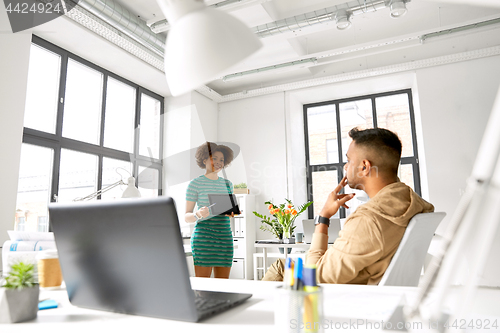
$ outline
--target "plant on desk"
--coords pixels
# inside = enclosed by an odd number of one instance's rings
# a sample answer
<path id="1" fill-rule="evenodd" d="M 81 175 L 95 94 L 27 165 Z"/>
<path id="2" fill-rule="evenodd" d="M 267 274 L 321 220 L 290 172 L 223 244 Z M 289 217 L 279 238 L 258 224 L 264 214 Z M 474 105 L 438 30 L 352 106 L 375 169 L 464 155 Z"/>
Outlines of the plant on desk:
<path id="1" fill-rule="evenodd" d="M 19 262 L 11 266 L 11 270 L 5 278 L 5 282 L 2 287 L 5 289 L 5 297 L 0 298 L 0 322 L 5 323 L 16 323 L 31 320 L 37 317 L 39 293 L 39 285 L 35 282 L 34 275 L 34 265 Z"/>
<path id="2" fill-rule="evenodd" d="M 270 232 L 275 235 L 279 239 L 287 239 L 291 237 L 296 227 L 294 223 L 295 219 L 309 207 L 314 202 L 310 201 L 296 208 L 290 199 L 285 199 L 286 203 L 280 204 L 278 207 L 269 201 L 265 202 L 272 217 L 267 217 L 266 215 L 262 215 L 254 211 L 253 214 L 260 218 L 262 224 L 260 228 L 261 230 Z"/>

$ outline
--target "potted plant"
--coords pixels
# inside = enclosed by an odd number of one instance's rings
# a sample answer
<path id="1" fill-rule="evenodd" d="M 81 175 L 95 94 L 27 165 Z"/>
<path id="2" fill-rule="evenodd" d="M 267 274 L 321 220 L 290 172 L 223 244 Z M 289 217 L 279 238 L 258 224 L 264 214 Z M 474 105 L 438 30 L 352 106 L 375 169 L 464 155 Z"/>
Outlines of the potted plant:
<path id="1" fill-rule="evenodd" d="M 5 282 L 3 286 L 5 293 L 3 298 L 0 302 L 0 322 L 17 323 L 31 320 L 37 317 L 39 297 L 39 285 L 35 283 L 34 274 L 34 265 L 19 262 L 11 266 L 11 270 L 5 278 Z"/>
<path id="2" fill-rule="evenodd" d="M 296 208 L 290 199 L 285 199 L 286 203 L 283 203 L 278 206 L 269 201 L 265 202 L 272 217 L 268 217 L 265 215 L 260 214 L 254 211 L 254 215 L 260 218 L 262 224 L 260 227 L 261 230 L 270 232 L 275 235 L 278 239 L 282 241 L 290 238 L 296 228 L 295 223 L 295 219 L 309 207 L 314 202 L 310 201 Z"/>
<path id="3" fill-rule="evenodd" d="M 239 184 L 235 184 L 234 187 L 234 194 L 249 194 L 249 190 L 246 183 L 241 183 Z"/>

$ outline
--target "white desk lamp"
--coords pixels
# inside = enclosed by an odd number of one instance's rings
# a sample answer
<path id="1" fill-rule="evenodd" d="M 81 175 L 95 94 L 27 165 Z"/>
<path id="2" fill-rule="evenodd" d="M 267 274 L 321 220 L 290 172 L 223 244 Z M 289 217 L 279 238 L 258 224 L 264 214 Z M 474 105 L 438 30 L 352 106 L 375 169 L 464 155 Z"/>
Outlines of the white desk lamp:
<path id="1" fill-rule="evenodd" d="M 157 0 L 158 4 L 172 27 L 168 33 L 165 50 L 165 72 L 168 85 L 173 96 L 177 96 L 186 93 L 222 76 L 224 70 L 238 63 L 262 47 L 262 43 L 248 27 L 233 16 L 222 11 L 208 7 L 200 0 Z"/>
<path id="2" fill-rule="evenodd" d="M 128 179 L 128 183 L 125 183 L 122 179 L 110 185 L 95 192 L 84 197 L 74 199 L 73 201 L 86 201 L 91 200 L 108 191 L 120 185 L 127 185 L 127 187 L 122 194 L 122 198 L 130 198 L 141 197 L 141 193 L 135 185 L 135 179 L 132 175 Z M 122 168 L 116 168 L 119 169 L 126 170 Z"/>

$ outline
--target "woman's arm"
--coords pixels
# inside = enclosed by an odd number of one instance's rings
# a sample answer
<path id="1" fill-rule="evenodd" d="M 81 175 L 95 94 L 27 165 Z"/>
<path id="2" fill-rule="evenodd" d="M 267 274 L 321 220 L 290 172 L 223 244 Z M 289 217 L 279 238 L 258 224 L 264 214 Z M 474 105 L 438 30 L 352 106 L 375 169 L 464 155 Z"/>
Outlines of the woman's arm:
<path id="1" fill-rule="evenodd" d="M 196 203 L 192 201 L 186 201 L 186 206 L 185 221 L 188 223 L 192 223 L 197 221 L 198 219 L 205 218 L 209 215 L 209 210 L 207 207 L 203 207 L 198 210 L 194 212 L 193 211 Z"/>

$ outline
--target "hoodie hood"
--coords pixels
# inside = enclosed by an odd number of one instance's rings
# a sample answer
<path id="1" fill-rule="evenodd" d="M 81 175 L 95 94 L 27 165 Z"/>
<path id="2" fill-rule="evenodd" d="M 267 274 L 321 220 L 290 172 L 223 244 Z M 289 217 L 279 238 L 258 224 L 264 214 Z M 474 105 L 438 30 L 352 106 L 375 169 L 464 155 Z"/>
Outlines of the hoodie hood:
<path id="1" fill-rule="evenodd" d="M 369 211 L 397 225 L 406 227 L 410 219 L 415 215 L 419 213 L 434 212 L 434 206 L 423 199 L 404 183 L 398 181 L 388 185 L 381 189 L 369 202 L 357 208 L 357 212 L 362 213 L 365 211 Z"/>

